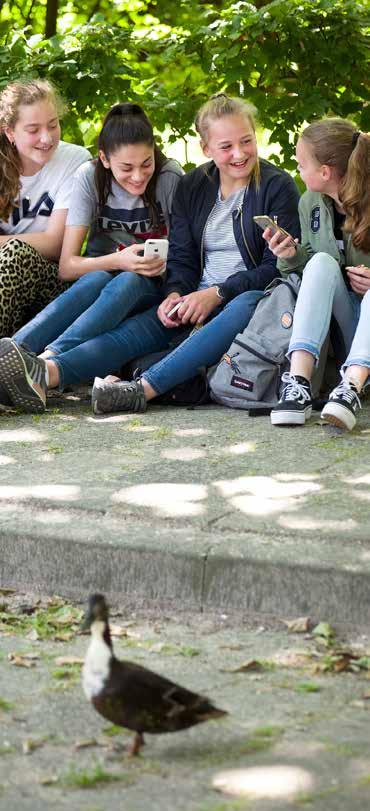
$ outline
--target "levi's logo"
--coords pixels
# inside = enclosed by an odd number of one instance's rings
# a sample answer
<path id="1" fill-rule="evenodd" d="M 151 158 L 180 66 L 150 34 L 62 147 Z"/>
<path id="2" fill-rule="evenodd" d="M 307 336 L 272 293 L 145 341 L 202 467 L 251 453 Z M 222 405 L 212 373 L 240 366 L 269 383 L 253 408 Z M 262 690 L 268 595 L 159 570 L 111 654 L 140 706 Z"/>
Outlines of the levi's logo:
<path id="1" fill-rule="evenodd" d="M 236 375 L 233 375 L 230 385 L 240 389 L 248 390 L 249 391 L 253 391 L 254 385 L 255 384 L 251 381 Z"/>

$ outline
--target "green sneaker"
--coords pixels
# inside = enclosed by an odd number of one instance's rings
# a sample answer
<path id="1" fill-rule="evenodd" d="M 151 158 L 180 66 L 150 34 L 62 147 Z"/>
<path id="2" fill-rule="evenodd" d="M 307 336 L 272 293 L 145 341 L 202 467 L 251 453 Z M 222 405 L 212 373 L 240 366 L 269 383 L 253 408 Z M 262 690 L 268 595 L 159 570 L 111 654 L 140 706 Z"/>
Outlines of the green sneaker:
<path id="1" fill-rule="evenodd" d="M 47 387 L 46 384 L 46 364 L 44 360 L 39 358 L 32 352 L 23 348 L 10 338 L 2 338 L 0 342 L 0 387 L 5 391 L 13 405 L 31 413 L 41 413 L 45 411 Z"/>
<path id="2" fill-rule="evenodd" d="M 143 388 L 140 380 L 129 381 L 107 382 L 97 376 L 94 381 L 92 392 L 92 409 L 95 414 L 99 414 L 123 411 L 137 413 L 146 411 L 147 405 Z"/>

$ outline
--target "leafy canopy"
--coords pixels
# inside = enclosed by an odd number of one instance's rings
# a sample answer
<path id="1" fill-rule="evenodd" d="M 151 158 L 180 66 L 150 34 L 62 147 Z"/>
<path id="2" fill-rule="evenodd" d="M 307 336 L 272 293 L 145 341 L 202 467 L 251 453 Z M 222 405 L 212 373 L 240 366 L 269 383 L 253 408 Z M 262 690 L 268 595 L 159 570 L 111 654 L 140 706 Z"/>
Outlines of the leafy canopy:
<path id="1" fill-rule="evenodd" d="M 159 132 L 169 127 L 172 139 L 185 138 L 191 133 L 195 112 L 211 93 L 222 92 L 245 96 L 257 106 L 261 125 L 271 131 L 270 142 L 279 144 L 280 152 L 274 159 L 292 169 L 295 137 L 304 122 L 330 114 L 351 118 L 365 131 L 370 130 L 370 108 L 369 51 L 370 16 L 368 1 L 338 0 L 275 0 L 269 3 L 229 2 L 205 3 L 198 0 L 180 0 L 175 4 L 167 1 L 127 0 L 112 2 L 108 0 L 84 0 L 78 5 L 60 0 L 55 35 L 46 39 L 44 34 L 47 5 L 9 1 L 0 5 L 0 88 L 12 79 L 24 76 L 47 76 L 57 85 L 68 104 L 63 137 L 88 146 L 93 145 L 103 116 L 112 103 L 126 99 L 142 103 Z"/>

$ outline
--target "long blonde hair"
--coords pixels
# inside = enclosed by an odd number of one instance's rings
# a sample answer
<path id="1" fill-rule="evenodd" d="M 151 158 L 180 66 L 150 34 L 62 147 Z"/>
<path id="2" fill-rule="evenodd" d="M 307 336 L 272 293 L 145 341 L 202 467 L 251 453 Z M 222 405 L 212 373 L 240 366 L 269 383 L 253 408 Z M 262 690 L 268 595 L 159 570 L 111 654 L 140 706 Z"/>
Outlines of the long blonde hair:
<path id="1" fill-rule="evenodd" d="M 0 218 L 7 221 L 16 202 L 19 194 L 22 165 L 21 158 L 15 145 L 10 142 L 5 132 L 6 127 L 14 129 L 19 116 L 19 106 L 24 105 L 31 105 L 44 100 L 48 100 L 54 105 L 59 117 L 64 111 L 64 106 L 56 90 L 48 80 L 36 79 L 28 81 L 19 80 L 8 84 L 0 95 Z"/>
<path id="2" fill-rule="evenodd" d="M 203 143 L 207 145 L 209 129 L 212 121 L 218 120 L 229 115 L 242 115 L 247 119 L 254 133 L 255 133 L 255 118 L 257 111 L 254 105 L 240 98 L 227 96 L 226 94 L 221 93 L 212 96 L 199 110 L 195 119 L 195 127 Z M 252 172 L 252 179 L 258 187 L 260 180 L 260 170 L 258 157 Z"/>
<path id="3" fill-rule="evenodd" d="M 359 131 L 353 123 L 345 119 L 337 118 L 327 118 L 309 125 L 303 132 L 301 137 L 310 145 L 313 155 L 320 164 L 334 167 L 337 171 L 340 180 L 339 187 L 339 198 L 346 214 L 344 229 L 352 235 L 352 240 L 354 245 L 365 252 L 370 252 L 370 135 Z"/>

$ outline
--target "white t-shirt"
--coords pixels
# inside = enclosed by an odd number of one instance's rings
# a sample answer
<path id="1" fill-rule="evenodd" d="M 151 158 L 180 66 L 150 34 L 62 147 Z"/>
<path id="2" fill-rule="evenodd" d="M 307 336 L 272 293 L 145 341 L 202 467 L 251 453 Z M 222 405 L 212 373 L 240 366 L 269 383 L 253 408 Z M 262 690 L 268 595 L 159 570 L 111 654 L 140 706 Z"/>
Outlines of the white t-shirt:
<path id="1" fill-rule="evenodd" d="M 169 231 L 169 223 L 173 197 L 179 180 L 184 172 L 176 161 L 168 160 L 161 169 L 156 184 L 156 203 L 159 213 L 159 231 L 153 233 L 150 228 L 150 216 L 148 207 L 141 196 L 132 195 L 120 186 L 112 178 L 112 189 L 103 208 L 99 210 L 97 191 L 94 178 L 95 170 L 95 161 L 88 162 L 77 171 L 73 183 L 73 191 L 66 222 L 67 226 L 83 225 L 90 227 L 86 251 L 87 256 L 101 256 L 112 252 L 118 243 L 127 247 L 132 244 L 142 242 L 151 237 L 166 237 Z"/>
<path id="2" fill-rule="evenodd" d="M 68 209 L 72 188 L 72 179 L 75 172 L 80 165 L 90 159 L 90 153 L 84 147 L 60 141 L 56 150 L 49 162 L 44 165 L 37 173 L 31 176 L 20 176 L 21 185 L 19 197 L 19 204 L 15 206 L 7 222 L 0 220 L 0 231 L 5 234 L 13 234 L 29 232 L 44 232 L 47 228 L 49 218 L 53 210 Z"/>

